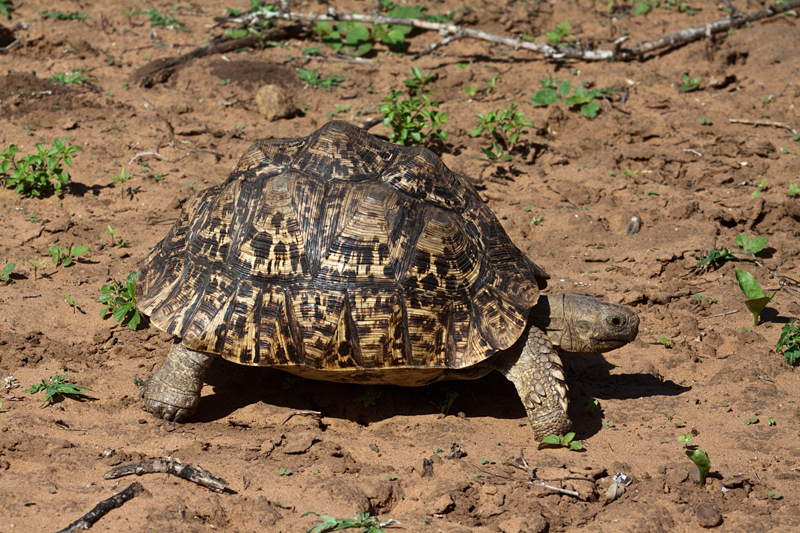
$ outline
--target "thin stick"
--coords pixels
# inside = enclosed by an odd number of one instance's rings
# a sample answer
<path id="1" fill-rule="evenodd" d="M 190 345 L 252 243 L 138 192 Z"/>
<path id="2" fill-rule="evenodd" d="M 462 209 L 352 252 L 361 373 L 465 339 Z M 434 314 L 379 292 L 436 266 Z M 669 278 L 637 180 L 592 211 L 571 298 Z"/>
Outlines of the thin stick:
<path id="1" fill-rule="evenodd" d="M 57 533 L 73 533 L 79 530 L 83 530 L 91 528 L 97 521 L 112 510 L 120 507 L 126 502 L 145 490 L 139 482 L 134 482 L 121 492 L 109 498 L 98 503 L 94 508 L 79 519 Z"/>
<path id="2" fill-rule="evenodd" d="M 655 40 L 642 42 L 630 48 L 621 49 L 618 59 L 629 60 L 648 52 L 663 48 L 672 47 L 688 43 L 706 37 L 710 37 L 714 34 L 724 32 L 731 28 L 772 16 L 800 7 L 800 0 L 791 0 L 780 5 L 771 5 L 762 10 L 744 14 L 738 17 L 733 17 L 716 21 L 705 25 L 680 31 Z"/>
<path id="3" fill-rule="evenodd" d="M 280 425 L 283 425 L 290 420 L 293 416 L 298 415 L 307 415 L 321 417 L 322 413 L 317 411 L 305 410 L 299 411 L 292 411 L 283 421 Z"/>
<path id="4" fill-rule="evenodd" d="M 310 55 L 294 56 L 288 55 L 290 56 L 284 56 L 290 59 L 300 59 L 324 61 L 328 61 L 350 63 L 368 66 L 379 66 L 380 64 L 366 58 L 354 57 L 350 57 L 339 55 L 332 56 Z"/>
<path id="5" fill-rule="evenodd" d="M 712 318 L 724 316 L 732 314 L 739 312 L 739 310 L 735 310 L 710 316 L 706 317 L 701 317 L 704 318 Z"/>
<path id="6" fill-rule="evenodd" d="M 221 493 L 229 483 L 223 479 L 210 473 L 199 466 L 194 467 L 190 465 L 184 464 L 175 459 L 167 458 L 166 460 L 158 459 L 127 465 L 116 467 L 103 474 L 103 479 L 113 479 L 133 474 L 140 475 L 150 473 L 167 473 L 188 480 L 205 487 L 213 491 Z"/>
<path id="7" fill-rule="evenodd" d="M 752 125 L 757 126 L 767 126 L 787 129 L 795 135 L 798 135 L 798 131 L 790 126 L 786 124 L 780 122 L 776 122 L 764 120 L 733 119 L 729 119 L 729 123 L 735 123 Z"/>
<path id="8" fill-rule="evenodd" d="M 147 98 L 143 97 L 143 99 L 156 113 L 166 124 L 169 129 L 169 133 L 170 139 L 174 137 L 174 129 L 170 122 L 167 118 L 155 105 L 150 102 Z"/>
<path id="9" fill-rule="evenodd" d="M 150 156 L 155 156 L 165 161 L 173 163 L 176 162 L 165 157 L 157 152 L 139 152 L 129 161 L 129 165 L 133 163 L 137 159 L 141 157 Z"/>
<path id="10" fill-rule="evenodd" d="M 425 50 L 414 55 L 413 58 L 415 60 L 421 57 L 429 54 L 441 47 L 446 46 L 452 42 L 463 38 L 463 34 L 454 34 L 456 35 L 451 35 L 445 38 L 439 42 L 427 46 Z"/>

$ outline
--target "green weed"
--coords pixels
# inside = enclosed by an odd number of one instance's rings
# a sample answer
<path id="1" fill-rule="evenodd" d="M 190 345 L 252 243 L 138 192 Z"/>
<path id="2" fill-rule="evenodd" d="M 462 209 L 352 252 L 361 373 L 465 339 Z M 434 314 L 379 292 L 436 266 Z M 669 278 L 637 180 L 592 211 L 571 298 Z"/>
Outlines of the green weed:
<path id="1" fill-rule="evenodd" d="M 745 270 L 741 269 L 735 269 L 735 275 L 740 288 L 747 298 L 745 302 L 746 305 L 753 315 L 754 319 L 754 326 L 758 325 L 759 316 L 761 312 L 769 303 L 776 293 L 769 296 L 765 296 L 762 289 L 752 274 Z"/>
<path id="2" fill-rule="evenodd" d="M 354 398 L 353 402 L 362 402 L 364 408 L 377 405 L 377 399 L 381 396 L 383 391 L 377 389 L 373 387 L 366 387 L 365 394 L 356 398 Z"/>
<path id="3" fill-rule="evenodd" d="M 132 272 L 123 283 L 116 281 L 110 285 L 106 284 L 101 287 L 101 294 L 98 302 L 103 304 L 107 307 L 101 312 L 102 319 L 112 315 L 116 322 L 135 331 L 141 319 L 141 315 L 136 307 L 136 300 L 134 288 L 136 277 L 136 273 Z"/>
<path id="4" fill-rule="evenodd" d="M 691 444 L 692 438 L 691 434 L 686 433 L 688 434 L 683 434 L 679 436 L 677 440 L 683 444 L 687 446 Z"/>
<path id="5" fill-rule="evenodd" d="M 551 435 L 546 437 L 542 440 L 542 444 L 567 447 L 566 448 L 571 451 L 578 451 L 583 448 L 582 443 L 578 441 L 574 441 L 575 433 L 571 432 L 564 435 Z"/>
<path id="6" fill-rule="evenodd" d="M 4 15 L 8 21 L 10 18 L 10 12 L 17 9 L 12 4 L 12 0 L 0 0 L 0 14 Z"/>
<path id="7" fill-rule="evenodd" d="M 7 263 L 0 273 L 0 281 L 8 285 L 14 283 L 14 280 L 10 279 L 10 275 L 14 270 L 16 266 L 15 263 Z"/>
<path id="8" fill-rule="evenodd" d="M 613 89 L 592 89 L 588 90 L 582 87 L 576 87 L 573 92 L 571 81 L 567 80 L 563 81 L 558 81 L 551 78 L 547 78 L 541 84 L 543 88 L 535 93 L 531 98 L 532 104 L 546 107 L 554 104 L 563 99 L 565 105 L 570 108 L 575 107 L 579 107 L 581 114 L 588 118 L 595 118 L 600 110 L 599 102 L 595 101 L 613 93 Z M 572 90 L 572 96 L 569 95 Z"/>
<path id="9" fill-rule="evenodd" d="M 45 12 L 41 13 L 43 18 L 47 18 L 59 20 L 74 20 L 83 21 L 89 18 L 91 16 L 85 12 L 77 12 L 65 13 L 61 11 L 54 11 L 52 12 Z"/>
<path id="10" fill-rule="evenodd" d="M 77 305 L 76 303 L 70 295 L 65 293 L 65 295 L 64 293 L 65 299 L 69 306 L 73 309 L 73 313 L 80 309 Z"/>
<path id="11" fill-rule="evenodd" d="M 335 531 L 360 528 L 360 533 L 385 533 L 382 527 L 390 524 L 396 521 L 391 519 L 384 522 L 379 521 L 377 517 L 373 517 L 368 513 L 356 513 L 352 519 L 346 518 L 337 518 L 327 515 L 321 515 L 312 511 L 307 511 L 300 516 L 313 515 L 319 517 L 321 521 L 306 532 L 308 533 L 322 533 L 328 531 Z"/>
<path id="12" fill-rule="evenodd" d="M 280 468 L 278 472 L 279 475 L 282 476 L 291 476 L 293 472 L 290 469 L 286 468 Z"/>
<path id="13" fill-rule="evenodd" d="M 700 484 L 701 486 L 705 485 L 706 479 L 711 467 L 710 459 L 707 453 L 699 449 L 695 449 L 691 450 L 685 450 L 686 456 L 695 463 L 698 468 L 700 476 Z"/>
<path id="14" fill-rule="evenodd" d="M 796 366 L 800 361 L 800 323 L 797 323 L 797 318 L 792 318 L 783 328 L 776 346 L 776 352 L 782 353 L 790 366 Z"/>
<path id="15" fill-rule="evenodd" d="M 758 198 L 761 194 L 763 192 L 767 190 L 768 188 L 767 184 L 767 180 L 765 178 L 761 180 L 761 182 L 756 186 L 756 190 L 752 193 L 751 197 L 754 198 Z"/>
<path id="16" fill-rule="evenodd" d="M 551 31 L 546 34 L 547 39 L 549 43 L 555 45 L 559 45 L 564 44 L 564 40 L 569 39 L 574 39 L 575 35 L 569 33 L 570 27 L 568 20 L 566 20 L 556 26 L 555 30 Z"/>
<path id="17" fill-rule="evenodd" d="M 671 344 L 670 340 L 667 337 L 663 336 L 657 339 L 660 344 L 667 348 L 671 348 Z"/>
<path id="18" fill-rule="evenodd" d="M 111 182 L 119 184 L 120 194 L 122 194 L 124 190 L 124 185 L 129 179 L 133 177 L 133 175 L 125 172 L 124 166 L 122 166 L 120 173 L 110 178 Z"/>
<path id="19" fill-rule="evenodd" d="M 333 75 L 326 78 L 321 78 L 318 73 L 319 68 L 314 69 L 312 70 L 300 68 L 295 68 L 301 80 L 310 88 L 320 88 L 324 91 L 330 91 L 334 88 L 344 86 L 341 81 L 345 78 L 345 74 L 337 75 Z"/>
<path id="20" fill-rule="evenodd" d="M 93 76 L 86 74 L 86 68 L 81 67 L 70 70 L 63 73 L 58 73 L 48 78 L 48 82 L 66 86 L 71 86 L 82 85 L 92 80 Z"/>
<path id="21" fill-rule="evenodd" d="M 179 22 L 176 17 L 163 15 L 159 12 L 151 5 L 150 10 L 141 11 L 140 14 L 146 15 L 150 16 L 151 28 L 158 27 L 164 27 L 168 29 L 183 31 L 189 32 L 189 30 Z"/>
<path id="22" fill-rule="evenodd" d="M 702 81 L 702 77 L 690 78 L 688 74 L 684 73 L 682 77 L 682 81 L 677 84 L 678 89 L 682 92 L 692 92 L 698 90 L 700 87 L 700 82 Z"/>
<path id="23" fill-rule="evenodd" d="M 783 497 L 781 493 L 777 491 L 769 491 L 768 494 L 769 497 L 773 499 L 778 500 L 782 499 Z"/>
<path id="24" fill-rule="evenodd" d="M 53 245 L 49 247 L 48 253 L 51 257 L 53 263 L 57 268 L 59 264 L 65 267 L 70 266 L 80 256 L 84 254 L 88 251 L 88 246 L 84 245 L 73 246 L 71 245 L 65 248 L 62 248 L 56 245 Z"/>
<path id="25" fill-rule="evenodd" d="M 70 174 L 61 166 L 62 162 L 72 169 L 72 154 L 83 149 L 76 145 L 67 145 L 63 140 L 57 139 L 52 142 L 53 148 L 48 149 L 41 143 L 36 144 L 37 152 L 25 156 L 16 161 L 16 155 L 20 149 L 13 143 L 0 154 L 0 173 L 8 176 L 6 183 L 9 186 L 15 186 L 15 192 L 30 197 L 38 197 L 49 194 L 60 195 L 64 186 L 70 181 Z"/>
<path id="26" fill-rule="evenodd" d="M 740 261 L 739 256 L 746 256 L 754 259 L 756 254 L 762 251 L 768 242 L 768 237 L 759 237 L 749 238 L 745 233 L 737 235 L 735 241 L 735 245 L 743 249 L 743 252 L 732 252 L 725 248 L 721 251 L 714 250 L 710 250 L 707 256 L 703 257 L 698 254 L 693 255 L 701 261 L 694 268 L 703 268 L 710 266 L 717 268 L 727 260 Z"/>
<path id="27" fill-rule="evenodd" d="M 491 148 L 480 148 L 486 158 L 479 159 L 494 163 L 500 161 L 507 161 L 511 160 L 510 153 L 521 146 L 518 142 L 521 135 L 526 135 L 529 131 L 524 128 L 534 127 L 534 122 L 524 119 L 525 115 L 523 111 L 517 111 L 518 106 L 514 103 L 507 109 L 499 109 L 483 114 L 476 115 L 479 120 L 478 124 L 470 133 L 471 137 L 476 137 L 484 133 L 492 139 L 493 143 Z"/>
<path id="28" fill-rule="evenodd" d="M 114 247 L 118 248 L 124 248 L 128 246 L 126 242 L 121 239 L 117 240 L 116 237 L 117 230 L 112 228 L 111 226 L 107 226 L 108 230 L 107 230 L 106 234 L 110 235 L 111 239 L 111 243 Z"/>
<path id="29" fill-rule="evenodd" d="M 43 267 L 44 263 L 44 261 L 40 261 L 38 262 L 33 260 L 29 260 L 28 262 L 33 269 L 34 271 L 34 281 L 36 281 L 37 277 L 37 273 L 39 269 Z"/>
<path id="30" fill-rule="evenodd" d="M 408 95 L 391 87 L 389 95 L 383 98 L 379 109 L 384 118 L 383 123 L 392 130 L 389 137 L 391 142 L 402 145 L 419 145 L 431 135 L 441 140 L 446 140 L 448 136 L 446 131 L 441 128 L 447 124 L 446 118 L 448 114 L 438 111 L 439 102 L 430 100 L 429 96 L 434 90 L 426 90 L 426 86 L 432 82 L 434 77 L 432 72 L 425 76 L 418 67 L 411 67 L 412 78 L 405 80 L 404 83 L 408 89 Z"/>
<path id="31" fill-rule="evenodd" d="M 797 183 L 791 183 L 789 186 L 789 192 L 786 194 L 790 197 L 794 197 L 800 195 L 800 185 L 799 187 Z"/>
<path id="32" fill-rule="evenodd" d="M 67 382 L 68 374 L 62 375 L 56 375 L 48 381 L 42 380 L 41 383 L 34 385 L 23 391 L 30 394 L 35 394 L 41 391 L 45 391 L 46 395 L 44 402 L 40 407 L 43 408 L 64 398 L 73 398 L 85 394 L 81 391 L 93 391 L 86 387 Z"/>
<path id="33" fill-rule="evenodd" d="M 458 397 L 459 396 L 458 392 L 450 391 L 446 393 L 445 399 L 441 402 L 439 406 L 441 414 L 448 415 L 453 404 Z"/>

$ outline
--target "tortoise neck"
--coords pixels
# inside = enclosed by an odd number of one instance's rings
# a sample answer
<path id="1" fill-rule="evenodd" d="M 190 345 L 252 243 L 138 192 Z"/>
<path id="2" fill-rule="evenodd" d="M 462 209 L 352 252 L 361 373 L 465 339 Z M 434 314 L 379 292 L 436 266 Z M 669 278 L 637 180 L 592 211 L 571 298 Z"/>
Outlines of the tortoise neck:
<path id="1" fill-rule="evenodd" d="M 533 326 L 546 333 L 549 340 L 557 347 L 562 347 L 563 344 L 562 340 L 570 335 L 568 322 L 565 316 L 565 297 L 563 294 L 550 296 L 540 295 L 536 306 L 531 310 L 530 319 Z"/>

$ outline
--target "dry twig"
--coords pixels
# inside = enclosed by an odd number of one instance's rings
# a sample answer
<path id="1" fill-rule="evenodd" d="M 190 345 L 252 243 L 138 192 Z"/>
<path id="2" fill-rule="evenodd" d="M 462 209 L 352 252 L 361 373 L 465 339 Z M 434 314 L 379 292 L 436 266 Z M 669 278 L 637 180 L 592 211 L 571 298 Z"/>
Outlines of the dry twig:
<path id="1" fill-rule="evenodd" d="M 57 533 L 73 533 L 79 530 L 83 530 L 91 528 L 97 521 L 112 510 L 120 507 L 126 502 L 145 490 L 139 482 L 134 482 L 121 492 L 109 498 L 98 503 L 94 508 L 79 519 Z"/>
<path id="2" fill-rule="evenodd" d="M 103 479 L 113 479 L 133 474 L 138 475 L 150 473 L 167 473 L 188 480 L 217 492 L 223 492 L 229 483 L 223 479 L 210 473 L 199 466 L 194 467 L 183 463 L 176 459 L 168 458 L 164 459 L 157 459 L 134 464 L 118 466 L 103 474 Z"/>
<path id="3" fill-rule="evenodd" d="M 729 119 L 729 123 L 745 124 L 757 126 L 767 126 L 781 128 L 786 129 L 793 133 L 794 135 L 798 135 L 798 131 L 785 123 L 763 120 L 735 119 Z"/>

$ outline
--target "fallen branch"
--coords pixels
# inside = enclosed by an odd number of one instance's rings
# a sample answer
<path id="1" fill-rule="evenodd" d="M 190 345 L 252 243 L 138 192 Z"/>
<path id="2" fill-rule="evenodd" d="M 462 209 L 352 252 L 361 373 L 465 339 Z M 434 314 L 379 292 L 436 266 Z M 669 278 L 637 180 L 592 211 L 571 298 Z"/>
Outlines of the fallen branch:
<path id="1" fill-rule="evenodd" d="M 209 55 L 226 53 L 238 49 L 254 47 L 265 41 L 286 39 L 298 35 L 303 31 L 302 27 L 296 25 L 272 29 L 262 35 L 253 34 L 237 39 L 232 39 L 223 35 L 217 37 L 185 54 L 175 57 L 152 62 L 138 69 L 133 76 L 142 87 L 148 88 L 157 83 L 164 83 L 179 68 L 191 60 Z"/>
<path id="2" fill-rule="evenodd" d="M 113 479 L 129 475 L 139 475 L 151 473 L 166 473 L 188 480 L 217 492 L 223 492 L 229 483 L 223 479 L 210 473 L 199 466 L 194 467 L 183 463 L 176 459 L 168 458 L 165 460 L 159 459 L 128 465 L 119 466 L 103 474 L 103 479 Z"/>
<path id="3" fill-rule="evenodd" d="M 793 133 L 794 135 L 798 135 L 798 131 L 790 126 L 786 124 L 780 122 L 776 122 L 764 120 L 733 119 L 729 119 L 729 122 L 732 123 L 745 124 L 757 126 L 767 126 L 781 128 L 786 129 Z"/>
<path id="4" fill-rule="evenodd" d="M 134 482 L 121 492 L 109 498 L 98 503 L 94 508 L 79 519 L 57 533 L 73 533 L 79 530 L 83 530 L 91 528 L 97 521 L 112 510 L 120 507 L 126 502 L 145 490 L 139 482 Z"/>
<path id="5" fill-rule="evenodd" d="M 533 43 L 517 39 L 505 37 L 453 24 L 432 22 L 427 20 L 336 12 L 332 8 L 325 14 L 285 12 L 270 12 L 262 10 L 256 10 L 242 16 L 226 19 L 247 26 L 254 26 L 258 23 L 270 19 L 282 19 L 292 21 L 348 21 L 372 24 L 389 24 L 409 26 L 422 30 L 437 31 L 445 40 L 433 46 L 433 49 L 446 45 L 453 40 L 466 37 L 498 43 L 516 49 L 523 49 L 539 53 L 549 58 L 560 59 L 565 58 L 580 59 L 588 61 L 609 60 L 632 60 L 647 52 L 684 44 L 752 22 L 773 16 L 800 7 L 800 0 L 790 0 L 782 4 L 769 6 L 761 10 L 749 13 L 736 12 L 732 17 L 714 22 L 698 27 L 686 29 L 659 39 L 643 42 L 628 48 L 620 47 L 625 39 L 618 39 L 613 50 L 588 50 L 571 47 L 541 43 Z M 425 51 L 414 57 L 425 55 Z M 448 39 L 452 35 L 455 39 Z"/>
<path id="6" fill-rule="evenodd" d="M 646 41 L 629 48 L 622 48 L 617 59 L 624 60 L 629 60 L 658 49 L 679 46 L 706 37 L 710 37 L 714 34 L 724 32 L 733 27 L 738 27 L 742 25 L 779 14 L 793 9 L 800 8 L 800 0 L 790 0 L 782 4 L 769 6 L 761 10 L 749 13 L 740 13 L 729 18 L 716 21 L 705 25 L 679 31 L 655 40 Z"/>

